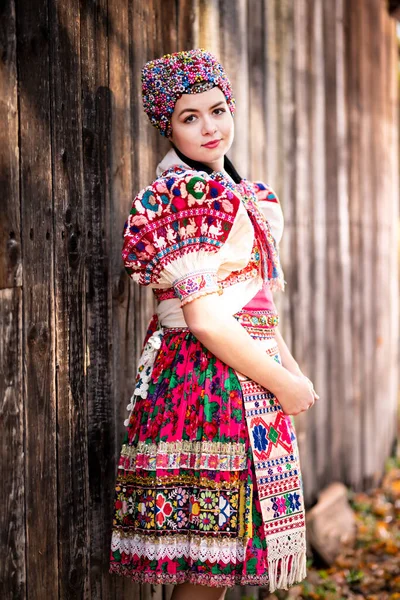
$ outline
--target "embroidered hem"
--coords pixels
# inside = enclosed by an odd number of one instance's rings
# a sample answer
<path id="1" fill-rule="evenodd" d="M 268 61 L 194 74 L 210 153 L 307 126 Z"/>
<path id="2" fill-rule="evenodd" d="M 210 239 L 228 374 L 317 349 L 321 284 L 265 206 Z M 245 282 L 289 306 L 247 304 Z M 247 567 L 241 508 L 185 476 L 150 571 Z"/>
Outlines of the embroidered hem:
<path id="1" fill-rule="evenodd" d="M 264 575 L 250 575 L 242 576 L 239 574 L 232 574 L 228 575 L 222 574 L 179 572 L 170 574 L 165 572 L 139 572 L 130 570 L 128 565 L 124 565 L 120 563 L 111 563 L 109 573 L 125 576 L 137 583 L 161 584 L 171 584 L 190 583 L 212 587 L 233 587 L 236 585 L 245 585 L 264 586 L 268 585 L 269 580 L 268 573 Z"/>

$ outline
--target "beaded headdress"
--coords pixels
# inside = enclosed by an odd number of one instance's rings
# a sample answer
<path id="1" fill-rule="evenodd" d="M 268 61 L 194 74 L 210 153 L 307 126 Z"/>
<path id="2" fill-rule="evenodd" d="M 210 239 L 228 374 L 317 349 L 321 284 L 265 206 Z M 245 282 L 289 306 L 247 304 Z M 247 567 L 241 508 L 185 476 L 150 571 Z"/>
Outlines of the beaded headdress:
<path id="1" fill-rule="evenodd" d="M 144 66 L 141 74 L 143 103 L 144 109 L 152 124 L 159 129 L 161 134 L 168 137 L 171 132 L 171 124 L 170 120 L 177 100 L 185 93 L 200 93 L 216 86 L 220 88 L 224 95 L 232 116 L 235 111 L 235 102 L 230 82 L 222 66 L 213 54 L 200 48 L 187 51 L 182 51 L 164 55 L 160 58 L 147 62 Z"/>

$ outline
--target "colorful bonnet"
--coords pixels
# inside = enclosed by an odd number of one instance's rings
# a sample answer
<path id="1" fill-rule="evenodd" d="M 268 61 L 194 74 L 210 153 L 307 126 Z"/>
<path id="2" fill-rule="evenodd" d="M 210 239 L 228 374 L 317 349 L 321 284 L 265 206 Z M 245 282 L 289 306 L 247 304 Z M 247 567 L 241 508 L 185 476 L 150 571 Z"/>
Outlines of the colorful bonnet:
<path id="1" fill-rule="evenodd" d="M 199 93 L 218 86 L 224 94 L 230 111 L 233 117 L 235 110 L 235 102 L 230 82 L 223 68 L 214 55 L 201 48 L 187 51 L 183 51 L 165 55 L 160 58 L 147 62 L 142 69 L 142 93 L 144 109 L 152 124 L 160 130 L 161 134 L 168 137 L 171 132 L 171 125 L 170 120 L 177 100 L 185 93 Z"/>

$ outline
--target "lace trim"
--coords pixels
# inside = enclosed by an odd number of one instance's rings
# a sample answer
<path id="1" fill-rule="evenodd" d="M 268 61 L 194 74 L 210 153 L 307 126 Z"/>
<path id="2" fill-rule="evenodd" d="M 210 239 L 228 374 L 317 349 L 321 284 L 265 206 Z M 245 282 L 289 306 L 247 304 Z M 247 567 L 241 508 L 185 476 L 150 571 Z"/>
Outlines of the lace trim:
<path id="1" fill-rule="evenodd" d="M 204 562 L 208 561 L 216 563 L 235 564 L 244 560 L 245 554 L 246 541 L 235 538 L 231 539 L 226 536 L 221 535 L 217 538 L 210 538 L 185 535 L 186 536 L 171 536 L 153 537 L 137 534 L 124 536 L 123 532 L 113 531 L 111 543 L 111 552 L 119 551 L 129 556 L 154 560 L 162 560 L 167 558 L 174 560 L 182 557 L 189 558 L 195 561 L 200 560 Z"/>
<path id="2" fill-rule="evenodd" d="M 145 346 L 141 355 L 137 373 L 136 383 L 134 391 L 127 408 L 130 412 L 129 417 L 124 422 L 124 426 L 129 426 L 130 420 L 134 410 L 136 402 L 136 397 L 139 396 L 144 399 L 146 398 L 154 362 L 159 349 L 161 346 L 163 333 L 163 329 L 161 327 L 150 336 Z"/>

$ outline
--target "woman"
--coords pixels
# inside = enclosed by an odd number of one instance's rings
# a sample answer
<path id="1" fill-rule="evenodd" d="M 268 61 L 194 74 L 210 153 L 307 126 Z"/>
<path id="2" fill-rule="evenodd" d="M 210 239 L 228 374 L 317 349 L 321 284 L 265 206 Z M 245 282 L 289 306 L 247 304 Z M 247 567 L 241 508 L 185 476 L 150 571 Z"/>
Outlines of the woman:
<path id="1" fill-rule="evenodd" d="M 142 71 L 144 109 L 153 124 L 170 140 L 172 147 L 157 168 L 157 179 L 136 196 L 124 230 L 123 260 L 128 273 L 137 283 L 153 287 L 159 307 L 147 334 L 139 369 L 118 468 L 112 538 L 110 571 L 130 577 L 137 582 L 175 583 L 172 600 L 221 599 L 229 585 L 268 585 L 270 590 L 284 588 L 306 577 L 305 526 L 301 475 L 294 426 L 290 416 L 307 410 L 318 397 L 309 379 L 302 374 L 278 330 L 278 318 L 270 290 L 283 289 L 284 283 L 278 252 L 283 220 L 279 201 L 269 186 L 241 178 L 226 155 L 233 143 L 235 103 L 230 82 L 215 57 L 203 49 L 169 54 L 146 64 Z"/>

